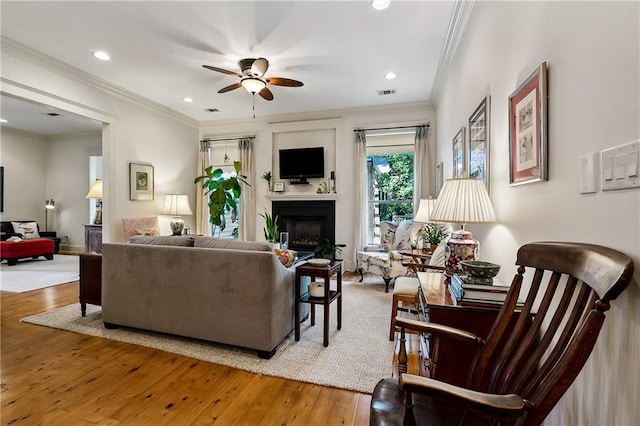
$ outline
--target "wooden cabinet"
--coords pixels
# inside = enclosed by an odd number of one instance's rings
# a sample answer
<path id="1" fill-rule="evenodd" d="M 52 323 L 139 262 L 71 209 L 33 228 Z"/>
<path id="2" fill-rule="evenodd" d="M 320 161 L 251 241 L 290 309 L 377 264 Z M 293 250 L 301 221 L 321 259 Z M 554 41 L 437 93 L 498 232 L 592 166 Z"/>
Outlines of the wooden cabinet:
<path id="1" fill-rule="evenodd" d="M 102 255 L 94 253 L 83 253 L 79 255 L 80 261 L 79 301 L 81 305 L 81 312 L 82 316 L 86 316 L 86 304 L 88 303 L 101 306 L 101 273 Z"/>
<path id="2" fill-rule="evenodd" d="M 85 240 L 84 245 L 84 251 L 88 253 L 102 253 L 102 225 L 86 224 L 84 227 L 84 236 Z"/>

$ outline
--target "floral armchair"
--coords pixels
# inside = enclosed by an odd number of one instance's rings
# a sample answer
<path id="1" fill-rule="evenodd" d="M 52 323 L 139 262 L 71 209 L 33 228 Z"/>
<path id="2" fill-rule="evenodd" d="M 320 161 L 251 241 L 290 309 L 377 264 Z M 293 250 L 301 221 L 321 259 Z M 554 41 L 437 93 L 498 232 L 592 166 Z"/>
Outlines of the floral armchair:
<path id="1" fill-rule="evenodd" d="M 380 224 L 381 240 L 381 244 L 377 245 L 369 245 L 364 247 L 362 251 L 358 251 L 356 257 L 358 269 L 361 275 L 360 281 L 363 281 L 364 273 L 366 272 L 381 276 L 385 283 L 385 292 L 389 292 L 389 285 L 392 279 L 401 276 L 407 276 L 413 272 L 403 265 L 403 261 L 410 262 L 411 258 L 406 258 L 400 255 L 399 251 L 404 250 L 411 250 L 416 243 L 423 224 L 410 221 L 402 221 L 398 223 L 385 221 Z"/>

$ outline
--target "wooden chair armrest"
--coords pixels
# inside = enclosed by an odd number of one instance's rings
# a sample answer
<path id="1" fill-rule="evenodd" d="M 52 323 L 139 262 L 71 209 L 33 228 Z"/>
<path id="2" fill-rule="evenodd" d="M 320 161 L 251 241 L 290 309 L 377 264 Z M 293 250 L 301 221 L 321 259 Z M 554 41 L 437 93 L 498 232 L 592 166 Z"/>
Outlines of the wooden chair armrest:
<path id="1" fill-rule="evenodd" d="M 397 327 L 403 328 L 426 333 L 436 334 L 442 336 L 448 336 L 463 341 L 473 342 L 480 345 L 484 345 L 484 340 L 472 333 L 452 327 L 431 323 L 423 322 L 401 317 L 396 317 L 395 323 Z"/>
<path id="2" fill-rule="evenodd" d="M 405 267 L 410 268 L 417 272 L 420 271 L 432 270 L 441 271 L 445 271 L 446 268 L 443 266 L 424 264 L 410 262 L 404 264 Z"/>
<path id="3" fill-rule="evenodd" d="M 400 377 L 399 381 L 400 389 L 404 391 L 442 396 L 452 399 L 466 402 L 469 406 L 480 411 L 488 413 L 495 416 L 509 417 L 521 415 L 531 407 L 529 402 L 514 394 L 501 395 L 495 394 L 488 394 L 467 389 L 429 378 L 403 373 Z"/>

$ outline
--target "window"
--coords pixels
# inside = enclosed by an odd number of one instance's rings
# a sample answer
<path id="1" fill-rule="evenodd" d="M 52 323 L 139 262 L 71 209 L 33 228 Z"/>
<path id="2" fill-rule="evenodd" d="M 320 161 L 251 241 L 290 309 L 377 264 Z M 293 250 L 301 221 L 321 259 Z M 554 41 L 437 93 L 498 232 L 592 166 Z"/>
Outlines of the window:
<path id="1" fill-rule="evenodd" d="M 415 129 L 399 129 L 388 131 L 372 131 L 366 133 L 368 184 L 368 221 L 369 225 L 367 243 L 380 243 L 380 222 L 385 221 L 391 221 L 398 222 L 405 219 L 411 220 L 413 216 Z"/>
<path id="2" fill-rule="evenodd" d="M 239 154 L 237 144 L 229 142 L 213 144 L 212 142 L 209 146 L 209 162 L 215 169 L 219 168 L 223 170 L 223 177 L 235 176 L 234 161 L 239 161 Z M 211 235 L 221 238 L 238 238 L 238 217 L 239 211 L 232 211 L 225 214 L 226 225 L 224 230 L 217 229 L 217 226 L 211 225 L 207 217 L 210 228 Z M 236 199 L 237 206 L 241 200 Z"/>

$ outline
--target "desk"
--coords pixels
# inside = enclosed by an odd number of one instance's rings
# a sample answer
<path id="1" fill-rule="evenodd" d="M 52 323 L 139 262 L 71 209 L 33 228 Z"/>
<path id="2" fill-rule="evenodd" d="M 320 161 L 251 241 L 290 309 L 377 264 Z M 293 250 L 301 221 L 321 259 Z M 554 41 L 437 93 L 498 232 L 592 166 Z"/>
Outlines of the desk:
<path id="1" fill-rule="evenodd" d="M 490 330 L 499 312 L 500 306 L 490 305 L 485 306 L 477 304 L 473 306 L 460 305 L 452 298 L 448 288 L 448 279 L 442 273 L 418 272 L 417 275 L 420 283 L 418 312 L 421 321 L 435 323 L 457 328 L 471 332 L 484 339 L 488 336 Z M 476 352 L 474 346 L 467 343 L 444 337 L 438 339 L 427 336 L 420 336 L 420 375 L 435 378 L 450 383 L 463 386 L 466 382 L 468 371 Z"/>
<path id="2" fill-rule="evenodd" d="M 329 265 L 323 266 L 317 266 L 306 263 L 296 267 L 295 278 L 295 296 L 294 300 L 295 308 L 295 341 L 300 341 L 300 303 L 307 303 L 311 305 L 311 325 L 315 326 L 315 305 L 321 304 L 324 308 L 323 344 L 326 348 L 329 342 L 328 333 L 329 329 L 330 305 L 334 300 L 337 300 L 337 329 L 341 330 L 342 310 L 342 261 L 332 261 Z M 301 276 L 309 276 L 312 280 L 317 277 L 323 279 L 324 285 L 324 297 L 320 298 L 311 297 L 308 293 L 301 294 Z M 337 285 L 336 290 L 330 290 L 330 279 L 333 274 L 337 275 Z"/>

